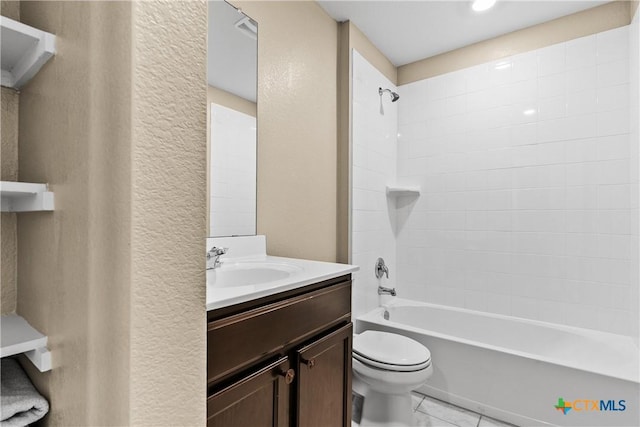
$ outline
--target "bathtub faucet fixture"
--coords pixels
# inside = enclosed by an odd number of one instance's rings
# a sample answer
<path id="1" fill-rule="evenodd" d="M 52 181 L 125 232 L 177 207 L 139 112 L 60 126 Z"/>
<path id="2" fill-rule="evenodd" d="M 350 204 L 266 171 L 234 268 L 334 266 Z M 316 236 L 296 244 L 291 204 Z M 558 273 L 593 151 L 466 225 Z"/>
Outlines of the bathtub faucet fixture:
<path id="1" fill-rule="evenodd" d="M 388 280 L 389 276 L 389 272 L 388 268 L 385 264 L 385 260 L 381 257 L 377 259 L 375 267 L 375 274 L 376 278 L 380 279 L 384 274 Z"/>
<path id="2" fill-rule="evenodd" d="M 390 295 L 395 297 L 396 296 L 396 292 L 395 288 L 387 288 L 382 286 L 378 286 L 378 295 Z"/>

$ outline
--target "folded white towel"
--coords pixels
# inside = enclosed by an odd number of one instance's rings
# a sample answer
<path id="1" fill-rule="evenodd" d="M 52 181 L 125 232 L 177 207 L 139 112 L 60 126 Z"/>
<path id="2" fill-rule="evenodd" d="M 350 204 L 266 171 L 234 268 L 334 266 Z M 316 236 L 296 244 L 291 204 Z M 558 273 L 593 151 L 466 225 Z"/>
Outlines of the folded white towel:
<path id="1" fill-rule="evenodd" d="M 0 427 L 21 427 L 26 426 L 40 419 L 46 415 L 49 409 L 49 405 L 47 401 L 35 388 L 17 361 L 12 358 L 4 358 L 1 360 L 0 381 L 1 385 L 0 422 Z"/>

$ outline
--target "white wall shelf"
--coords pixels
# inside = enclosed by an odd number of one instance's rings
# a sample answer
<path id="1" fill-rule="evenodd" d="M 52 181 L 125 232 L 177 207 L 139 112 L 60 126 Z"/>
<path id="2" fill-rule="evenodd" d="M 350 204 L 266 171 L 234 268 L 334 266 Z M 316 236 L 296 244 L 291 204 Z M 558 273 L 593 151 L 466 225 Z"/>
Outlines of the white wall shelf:
<path id="1" fill-rule="evenodd" d="M 47 184 L 42 184 L 6 181 L 0 181 L 0 211 L 5 212 L 22 212 L 45 211 L 54 211 L 54 194 L 48 190 Z"/>
<path id="2" fill-rule="evenodd" d="M 19 89 L 27 83 L 55 53 L 55 35 L 37 29 L 3 16 L 0 20 L 1 32 L 0 36 L 1 44 L 1 82 L 2 86 Z"/>
<path id="3" fill-rule="evenodd" d="M 416 196 L 416 197 L 420 195 L 420 187 L 418 186 L 390 185 L 386 185 L 386 192 L 387 196 L 397 197 L 404 196 Z"/>
<path id="4" fill-rule="evenodd" d="M 51 370 L 51 352 L 46 348 L 48 338 L 32 327 L 25 319 L 18 315 L 14 314 L 0 316 L 0 357 L 6 357 L 20 354 L 24 354 L 42 373 Z"/>

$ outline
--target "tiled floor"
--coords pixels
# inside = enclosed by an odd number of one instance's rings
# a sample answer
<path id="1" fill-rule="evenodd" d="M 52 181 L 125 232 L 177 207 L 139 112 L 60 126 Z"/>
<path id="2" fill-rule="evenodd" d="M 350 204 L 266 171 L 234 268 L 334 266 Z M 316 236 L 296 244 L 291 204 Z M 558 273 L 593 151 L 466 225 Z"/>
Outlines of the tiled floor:
<path id="1" fill-rule="evenodd" d="M 482 415 L 450 404 L 439 400 L 416 393 L 413 393 L 413 399 L 414 419 L 417 427 L 516 427 L 510 424 L 490 418 Z M 352 427 L 358 427 L 358 423 L 352 422 Z"/>
<path id="2" fill-rule="evenodd" d="M 472 411 L 426 396 L 417 393 L 413 393 L 414 409 L 414 419 L 418 427 L 513 427 L 513 425 L 481 415 Z"/>

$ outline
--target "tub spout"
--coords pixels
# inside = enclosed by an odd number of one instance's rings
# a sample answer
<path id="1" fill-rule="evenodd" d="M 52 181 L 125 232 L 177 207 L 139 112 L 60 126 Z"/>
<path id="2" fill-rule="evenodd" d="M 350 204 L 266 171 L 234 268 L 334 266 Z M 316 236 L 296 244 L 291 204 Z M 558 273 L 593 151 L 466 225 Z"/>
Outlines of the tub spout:
<path id="1" fill-rule="evenodd" d="M 378 286 L 378 295 L 387 295 L 396 296 L 396 292 L 395 288 L 387 288 L 382 286 Z"/>

